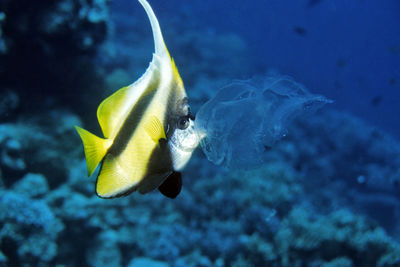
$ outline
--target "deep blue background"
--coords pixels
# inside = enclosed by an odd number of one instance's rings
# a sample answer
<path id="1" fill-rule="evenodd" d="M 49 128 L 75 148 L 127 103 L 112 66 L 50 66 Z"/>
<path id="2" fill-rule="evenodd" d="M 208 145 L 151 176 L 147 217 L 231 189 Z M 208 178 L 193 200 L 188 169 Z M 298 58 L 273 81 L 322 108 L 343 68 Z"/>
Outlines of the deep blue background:
<path id="1" fill-rule="evenodd" d="M 400 138 L 400 2 L 395 0 L 377 1 L 360 0 L 318 1 L 264 0 L 252 1 L 230 0 L 199 0 L 183 1 L 179 0 L 157 1 L 150 2 L 163 24 L 176 13 L 178 4 L 180 10 L 187 8 L 191 20 L 201 27 L 212 27 L 218 32 L 235 32 L 245 39 L 248 48 L 246 52 L 249 60 L 256 68 L 257 74 L 264 73 L 269 69 L 274 69 L 283 74 L 290 75 L 314 92 L 321 93 L 334 100 L 336 109 L 348 111 L 362 118 Z M 113 1 L 114 10 L 145 16 L 138 12 L 137 1 Z M 244 71 L 245 76 L 254 75 Z M 118 23 L 114 26 L 118 29 Z"/>

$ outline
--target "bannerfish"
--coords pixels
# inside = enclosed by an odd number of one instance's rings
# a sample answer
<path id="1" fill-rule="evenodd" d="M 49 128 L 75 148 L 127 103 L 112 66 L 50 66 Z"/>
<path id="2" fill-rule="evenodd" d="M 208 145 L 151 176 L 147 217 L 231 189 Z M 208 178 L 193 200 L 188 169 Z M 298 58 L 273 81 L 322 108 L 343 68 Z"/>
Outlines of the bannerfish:
<path id="1" fill-rule="evenodd" d="M 180 193 L 182 184 L 181 171 L 185 166 L 200 141 L 194 129 L 194 117 L 191 113 L 185 89 L 177 68 L 166 47 L 158 21 L 151 7 L 146 0 L 139 0 L 149 18 L 153 34 L 155 49 L 152 60 L 144 74 L 136 81 L 130 85 L 120 89 L 103 101 L 98 107 L 97 116 L 104 138 L 99 137 L 75 125 L 75 127 L 83 142 L 88 172 L 90 177 L 100 163 L 100 167 L 97 177 L 95 193 L 102 198 L 113 198 L 127 195 L 136 190 L 143 194 L 158 188 L 161 193 L 170 198 L 174 198 Z"/>

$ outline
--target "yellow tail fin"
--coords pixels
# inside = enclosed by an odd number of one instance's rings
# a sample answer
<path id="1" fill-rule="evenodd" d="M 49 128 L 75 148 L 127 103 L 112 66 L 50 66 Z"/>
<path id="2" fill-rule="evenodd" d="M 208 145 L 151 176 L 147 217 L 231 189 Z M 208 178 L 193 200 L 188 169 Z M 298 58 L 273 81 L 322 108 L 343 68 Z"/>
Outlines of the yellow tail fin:
<path id="1" fill-rule="evenodd" d="M 104 157 L 112 142 L 111 140 L 105 139 L 98 137 L 84 129 L 77 126 L 75 128 L 80 136 L 82 140 L 84 146 L 84 150 L 86 159 L 88 173 L 88 177 L 92 175 L 95 170 L 97 166 Z"/>

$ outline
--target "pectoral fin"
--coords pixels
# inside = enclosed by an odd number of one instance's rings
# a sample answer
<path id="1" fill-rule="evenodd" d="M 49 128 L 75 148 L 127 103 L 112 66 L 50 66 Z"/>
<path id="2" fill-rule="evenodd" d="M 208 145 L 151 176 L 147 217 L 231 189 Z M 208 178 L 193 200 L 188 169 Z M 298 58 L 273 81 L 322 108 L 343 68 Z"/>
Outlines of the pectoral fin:
<path id="1" fill-rule="evenodd" d="M 147 121 L 144 126 L 147 133 L 155 143 L 158 143 L 160 139 L 166 139 L 166 137 L 163 125 L 162 124 L 159 119 L 155 116 L 151 116 Z"/>
<path id="2" fill-rule="evenodd" d="M 170 174 L 167 178 L 158 188 L 161 193 L 167 197 L 173 199 L 177 197 L 181 191 L 182 185 L 182 177 L 180 172 L 172 172 L 174 173 Z"/>

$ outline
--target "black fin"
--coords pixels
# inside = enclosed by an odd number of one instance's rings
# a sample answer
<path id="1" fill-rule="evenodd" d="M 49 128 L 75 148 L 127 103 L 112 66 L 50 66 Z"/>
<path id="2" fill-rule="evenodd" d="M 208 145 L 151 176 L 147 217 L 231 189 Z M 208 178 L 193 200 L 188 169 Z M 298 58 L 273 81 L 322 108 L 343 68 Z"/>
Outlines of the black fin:
<path id="1" fill-rule="evenodd" d="M 182 185 L 182 176 L 180 172 L 173 172 L 173 173 L 169 175 L 166 179 L 158 188 L 159 191 L 165 196 L 173 199 L 177 197 L 181 191 Z"/>

